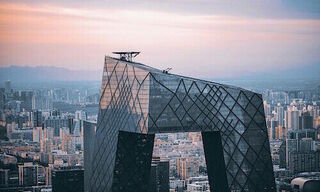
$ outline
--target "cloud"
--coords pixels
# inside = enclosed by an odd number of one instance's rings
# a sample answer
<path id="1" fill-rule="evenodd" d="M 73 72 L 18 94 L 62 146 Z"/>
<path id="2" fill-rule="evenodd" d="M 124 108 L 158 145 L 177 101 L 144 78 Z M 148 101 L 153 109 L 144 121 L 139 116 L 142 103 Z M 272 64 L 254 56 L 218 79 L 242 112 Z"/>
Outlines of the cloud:
<path id="1" fill-rule="evenodd" d="M 319 63 L 320 41 L 320 20 L 312 17 L 278 17 L 251 17 L 255 14 L 228 14 L 227 8 L 233 11 L 223 3 L 214 9 L 221 10 L 214 14 L 204 11 L 200 13 L 186 13 L 186 11 L 173 11 L 164 8 L 150 9 L 143 7 L 149 4 L 131 7 L 124 5 L 122 10 L 120 4 L 103 6 L 98 2 L 99 6 L 85 6 L 81 4 L 59 2 L 54 4 L 46 3 L 33 3 L 29 4 L 17 3 L 0 3 L 0 51 L 0 65 L 45 65 L 66 67 L 72 69 L 78 68 L 83 69 L 100 70 L 102 67 L 104 54 L 119 50 L 135 50 L 144 52 L 136 59 L 158 68 L 173 67 L 174 72 L 193 76 L 210 78 L 215 77 L 240 75 L 244 73 L 252 73 L 260 71 L 283 69 L 306 64 Z M 181 7 L 195 5 L 191 0 Z M 273 1 L 267 8 L 277 7 Z M 174 1 L 177 5 L 181 1 Z M 239 5 L 233 5 L 234 9 Z"/>
<path id="2" fill-rule="evenodd" d="M 246 0 L 239 1 L 229 0 L 168 0 L 157 1 L 151 0 L 93 0 L 89 1 L 67 0 L 57 0 L 53 1 L 45 0 L 29 0 L 27 4 L 36 5 L 43 4 L 58 5 L 66 7 L 88 8 L 93 9 L 91 8 L 107 7 L 113 9 L 139 11 L 157 11 L 171 13 L 175 13 L 187 15 L 228 15 L 245 17 L 264 18 L 298 19 L 307 18 L 305 19 L 316 18 L 320 18 L 320 4 L 318 0 L 310 0 L 306 1 L 294 0 L 270 0 L 266 1 Z M 12 0 L 9 2 L 22 2 L 18 0 Z"/>

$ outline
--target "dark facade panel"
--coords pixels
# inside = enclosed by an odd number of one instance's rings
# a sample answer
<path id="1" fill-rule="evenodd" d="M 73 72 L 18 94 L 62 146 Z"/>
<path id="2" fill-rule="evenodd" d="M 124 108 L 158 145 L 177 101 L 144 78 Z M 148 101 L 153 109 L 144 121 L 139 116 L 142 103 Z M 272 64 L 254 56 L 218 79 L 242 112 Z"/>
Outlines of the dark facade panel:
<path id="1" fill-rule="evenodd" d="M 147 191 L 148 185 L 148 181 L 150 173 L 152 154 L 154 142 L 154 134 L 143 134 L 120 131 L 119 133 L 118 140 L 116 156 L 112 186 L 112 191 L 116 192 L 125 191 Z"/>
<path id="2" fill-rule="evenodd" d="M 206 162 L 207 166 L 208 177 L 210 185 L 210 189 L 211 191 L 220 192 L 226 192 L 230 191 L 227 180 L 225 162 L 224 158 L 222 145 L 221 141 L 220 132 L 217 131 L 213 132 L 215 131 L 211 132 L 202 132 L 202 136 L 205 155 Z"/>
<path id="3" fill-rule="evenodd" d="M 123 149 L 124 144 L 119 144 L 121 138 L 120 131 L 147 135 L 166 132 L 188 132 L 195 131 L 209 133 L 214 132 L 219 134 L 221 147 L 214 147 L 208 142 L 203 141 L 206 149 L 206 142 L 210 149 L 220 150 L 219 154 L 223 156 L 224 165 L 228 191 L 275 191 L 275 185 L 271 160 L 269 143 L 261 95 L 239 88 L 202 80 L 165 73 L 161 71 L 142 64 L 118 60 L 110 57 L 106 57 L 101 90 L 100 108 L 94 145 L 93 156 L 91 163 L 92 173 L 89 178 L 91 191 L 111 191 L 117 181 L 117 186 L 126 184 L 114 179 L 117 175 L 118 151 Z M 132 145 L 128 150 L 133 150 L 136 145 Z M 206 157 L 215 152 L 207 152 Z M 209 181 L 210 186 L 214 186 L 213 181 Z"/>
<path id="4" fill-rule="evenodd" d="M 63 170 L 59 170 L 53 171 L 52 176 L 52 191 L 55 192 L 59 192 L 63 191 L 68 192 L 83 192 L 84 190 L 84 170 L 78 169 L 65 169 Z"/>

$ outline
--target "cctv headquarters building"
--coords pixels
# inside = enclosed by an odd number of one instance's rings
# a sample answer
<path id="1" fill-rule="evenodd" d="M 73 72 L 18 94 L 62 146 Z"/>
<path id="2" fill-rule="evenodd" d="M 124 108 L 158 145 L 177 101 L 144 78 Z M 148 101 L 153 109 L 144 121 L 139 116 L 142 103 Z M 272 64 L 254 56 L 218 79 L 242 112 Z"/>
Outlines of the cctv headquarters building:
<path id="1" fill-rule="evenodd" d="M 140 63 L 132 62 L 132 58 L 138 53 L 120 53 L 120 59 L 106 56 L 103 72 L 99 113 L 96 127 L 85 130 L 85 191 L 114 191 L 135 191 L 140 192 L 147 191 L 151 165 L 155 134 L 160 133 L 195 132 L 201 132 L 209 183 L 211 191 L 220 192 L 243 191 L 276 191 L 268 136 L 265 119 L 262 96 L 254 92 L 240 88 L 199 79 L 172 74 Z"/>

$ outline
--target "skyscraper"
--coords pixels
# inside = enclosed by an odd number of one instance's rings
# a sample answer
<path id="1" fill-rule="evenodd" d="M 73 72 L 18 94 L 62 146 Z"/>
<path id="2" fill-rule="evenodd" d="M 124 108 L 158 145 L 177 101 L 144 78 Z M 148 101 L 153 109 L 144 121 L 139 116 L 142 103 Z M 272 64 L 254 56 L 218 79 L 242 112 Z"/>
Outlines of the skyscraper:
<path id="1" fill-rule="evenodd" d="M 86 112 L 81 110 L 77 110 L 75 113 L 75 119 L 82 120 L 87 120 L 87 116 Z"/>
<path id="2" fill-rule="evenodd" d="M 83 125 L 84 131 L 84 141 L 83 139 L 84 145 L 84 168 L 85 166 L 84 173 L 84 178 L 85 176 L 84 184 L 84 188 L 85 192 L 90 191 L 90 185 L 89 181 L 90 175 L 92 171 L 91 170 L 92 167 L 91 164 L 93 156 L 94 147 L 94 143 L 95 139 L 94 140 L 96 129 L 96 123 L 85 121 L 84 122 L 84 127 Z"/>
<path id="3" fill-rule="evenodd" d="M 153 157 L 151 166 L 149 182 L 148 188 L 148 192 L 169 192 L 169 162 L 170 161 L 161 159 L 158 157 Z"/>
<path id="4" fill-rule="evenodd" d="M 5 107 L 5 103 L 6 99 L 5 89 L 4 88 L 0 88 L 0 111 L 4 111 Z"/>
<path id="5" fill-rule="evenodd" d="M 38 184 L 38 165 L 33 165 L 33 163 L 31 162 L 29 163 L 25 163 L 22 165 L 18 165 L 19 173 L 19 185 L 22 186 L 37 186 Z"/>
<path id="6" fill-rule="evenodd" d="M 5 81 L 5 91 L 6 93 L 10 93 L 11 91 L 11 82 L 12 81 L 9 80 Z"/>
<path id="7" fill-rule="evenodd" d="M 31 114 L 33 114 L 33 126 L 36 127 L 42 127 L 43 120 L 42 113 L 41 111 L 35 111 Z"/>
<path id="8" fill-rule="evenodd" d="M 278 122 L 278 125 L 283 126 L 284 116 L 284 109 L 281 105 L 279 102 L 275 108 L 276 114 L 277 115 L 276 118 Z"/>
<path id="9" fill-rule="evenodd" d="M 148 179 L 150 172 L 154 138 L 156 133 L 190 132 L 201 132 L 203 140 L 209 182 L 211 191 L 275 191 L 275 184 L 268 137 L 262 99 L 261 95 L 244 89 L 193 78 L 170 74 L 166 71 L 159 70 L 142 64 L 129 61 L 123 58 L 119 59 L 106 57 L 102 80 L 100 106 L 99 114 L 92 158 L 85 168 L 90 170 L 88 177 L 89 191 L 146 191 L 148 187 Z"/>
<path id="10" fill-rule="evenodd" d="M 277 122 L 276 118 L 272 118 L 271 120 L 270 133 L 269 135 L 270 139 L 276 139 L 276 129 L 278 126 L 278 120 Z"/>
<path id="11" fill-rule="evenodd" d="M 310 114 L 309 112 L 304 112 L 304 114 L 303 112 L 299 118 L 299 128 L 302 129 L 313 129 L 313 118 Z"/>
<path id="12" fill-rule="evenodd" d="M 3 188 L 8 187 L 9 183 L 9 169 L 4 169 L 0 168 L 0 188 Z"/>
<path id="13" fill-rule="evenodd" d="M 63 191 L 70 192 L 83 192 L 84 190 L 84 171 L 83 169 L 75 168 L 66 168 L 68 169 L 64 169 L 54 170 L 52 173 L 52 192 L 59 192 Z"/>
<path id="14" fill-rule="evenodd" d="M 296 107 L 293 106 L 293 107 L 288 108 L 286 117 L 286 122 L 288 130 L 297 129 L 299 128 L 299 112 Z"/>
<path id="15" fill-rule="evenodd" d="M 33 92 L 31 91 L 22 91 L 21 94 L 21 98 L 20 98 L 22 103 L 21 104 L 21 108 L 25 109 L 27 111 L 32 111 L 33 107 L 32 109 Z"/>

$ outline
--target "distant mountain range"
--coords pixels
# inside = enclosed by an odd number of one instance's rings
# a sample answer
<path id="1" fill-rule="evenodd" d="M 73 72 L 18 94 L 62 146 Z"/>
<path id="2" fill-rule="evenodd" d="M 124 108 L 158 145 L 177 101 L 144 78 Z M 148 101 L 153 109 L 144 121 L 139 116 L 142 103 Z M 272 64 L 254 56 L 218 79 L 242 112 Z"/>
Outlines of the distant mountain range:
<path id="1" fill-rule="evenodd" d="M 274 87 L 286 88 L 291 87 L 295 89 L 303 87 L 309 89 L 320 85 L 320 64 L 318 65 L 305 65 L 292 68 L 279 70 L 277 69 L 271 69 L 268 71 L 239 75 L 237 77 L 229 78 L 203 78 L 217 82 L 230 84 L 247 88 L 276 88 Z M 96 71 L 74 70 L 58 67 L 33 67 L 12 65 L 8 67 L 0 67 L 0 85 L 3 85 L 3 81 L 10 80 L 16 85 L 24 86 L 39 83 L 46 85 L 53 82 L 62 82 L 85 81 L 96 81 L 101 83 L 102 71 Z"/>
<path id="2" fill-rule="evenodd" d="M 232 78 L 222 78 L 212 80 L 218 82 L 237 86 L 249 89 L 257 90 L 262 91 L 266 89 L 289 90 L 311 90 L 317 88 L 320 84 L 320 64 L 310 64 L 308 65 L 303 65 L 292 67 L 285 69 L 272 68 L 266 71 L 245 74 Z"/>
<path id="3" fill-rule="evenodd" d="M 13 65 L 8 67 L 0 67 L 0 81 L 10 80 L 17 83 L 24 82 L 30 82 L 28 83 L 36 82 L 40 82 L 63 81 L 97 81 L 101 80 L 102 76 L 102 71 L 92 71 L 76 70 L 72 70 L 64 68 L 58 67 L 39 67 L 17 66 Z"/>
<path id="4" fill-rule="evenodd" d="M 289 68 L 271 68 L 265 71 L 254 73 L 243 75 L 243 76 L 239 78 L 244 80 L 247 79 L 253 80 L 257 79 L 262 80 L 311 80 L 320 79 L 320 63 L 318 64 L 309 64 L 291 67 Z"/>

